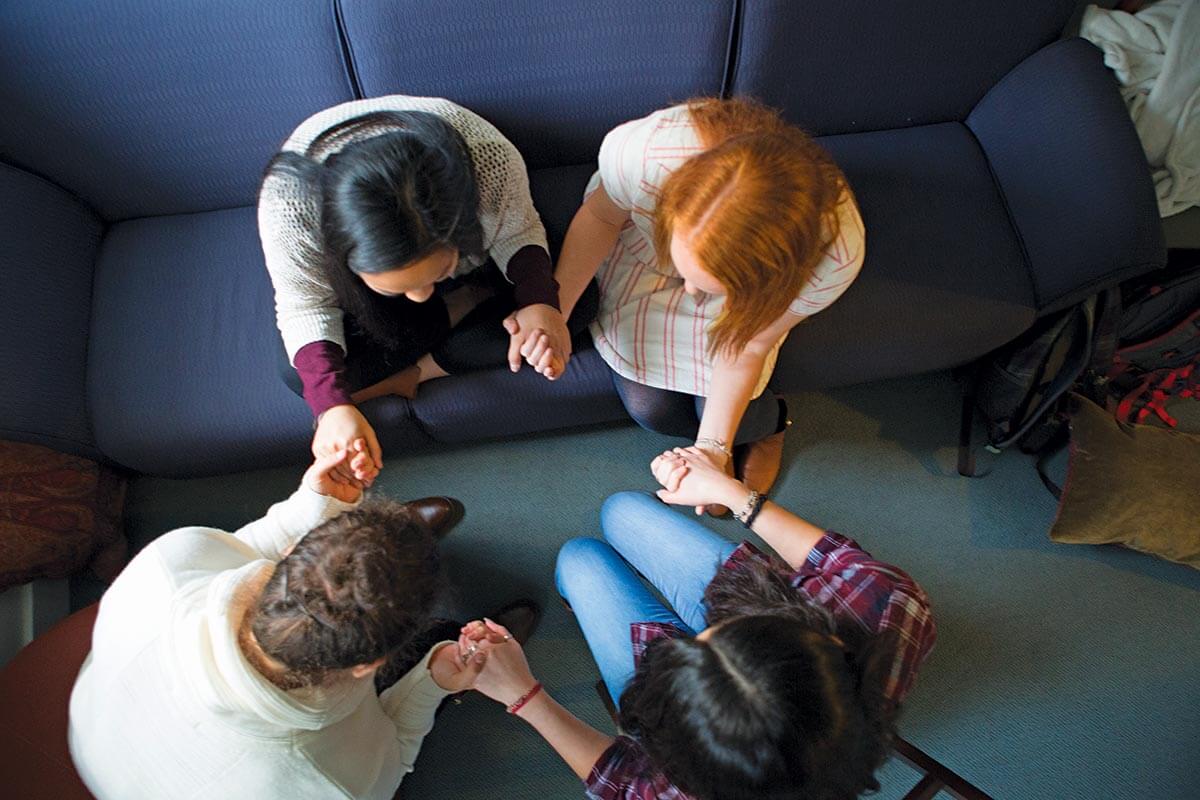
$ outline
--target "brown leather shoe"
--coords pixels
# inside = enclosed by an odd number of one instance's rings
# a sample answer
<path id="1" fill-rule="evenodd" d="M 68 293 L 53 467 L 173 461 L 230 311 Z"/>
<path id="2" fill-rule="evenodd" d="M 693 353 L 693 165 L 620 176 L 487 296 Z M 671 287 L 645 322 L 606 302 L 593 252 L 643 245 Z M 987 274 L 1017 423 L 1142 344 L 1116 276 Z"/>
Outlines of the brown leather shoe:
<path id="1" fill-rule="evenodd" d="M 535 601 L 528 599 L 520 599 L 508 604 L 498 611 L 487 616 L 492 620 L 505 627 L 513 638 L 523 646 L 529 641 L 541 620 L 542 614 L 541 607 Z"/>
<path id="2" fill-rule="evenodd" d="M 442 539 L 462 520 L 465 514 L 465 509 L 462 503 L 456 499 L 443 496 L 423 498 L 406 503 L 407 507 L 415 512 L 430 528 L 436 539 Z"/>
<path id="3" fill-rule="evenodd" d="M 780 473 L 785 433 L 787 429 L 755 442 L 749 443 L 738 448 L 736 453 L 737 469 L 737 477 L 742 480 L 748 489 L 765 495 L 771 490 Z"/>

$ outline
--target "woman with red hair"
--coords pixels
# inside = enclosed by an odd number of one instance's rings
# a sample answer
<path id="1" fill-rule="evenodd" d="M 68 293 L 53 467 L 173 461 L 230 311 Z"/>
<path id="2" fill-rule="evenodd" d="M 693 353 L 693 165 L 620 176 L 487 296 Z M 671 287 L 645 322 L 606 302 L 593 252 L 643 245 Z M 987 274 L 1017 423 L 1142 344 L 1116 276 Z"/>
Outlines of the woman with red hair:
<path id="1" fill-rule="evenodd" d="M 568 315 L 592 277 L 597 275 L 602 305 L 591 330 L 598 350 L 613 371 L 615 385 L 629 413 L 642 426 L 661 433 L 691 438 L 721 466 L 764 495 L 777 478 L 788 419 L 785 401 L 766 390 L 780 346 L 793 327 L 835 301 L 857 276 L 865 255 L 864 228 L 854 197 L 837 165 L 810 137 L 782 120 L 777 112 L 748 99 L 699 99 L 620 125 L 605 137 L 599 153 L 599 168 L 569 229 L 556 271 L 563 314 Z"/>

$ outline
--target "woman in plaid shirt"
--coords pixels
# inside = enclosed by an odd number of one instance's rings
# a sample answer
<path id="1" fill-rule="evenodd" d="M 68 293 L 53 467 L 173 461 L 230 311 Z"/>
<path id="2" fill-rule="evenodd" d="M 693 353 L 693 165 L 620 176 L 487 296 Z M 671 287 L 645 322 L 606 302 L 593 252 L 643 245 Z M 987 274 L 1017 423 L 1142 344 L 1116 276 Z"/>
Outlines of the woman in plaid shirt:
<path id="1" fill-rule="evenodd" d="M 598 800 L 825 798 L 851 798 L 878 786 L 873 774 L 889 754 L 896 712 L 935 641 L 936 631 L 926 594 L 904 571 L 873 559 L 851 539 L 820 529 L 746 489 L 694 447 L 665 452 L 652 462 L 661 501 L 688 506 L 727 505 L 774 549 L 785 564 L 745 543 L 737 546 L 645 494 L 624 492 L 607 499 L 601 513 L 605 540 L 573 539 L 560 552 L 557 570 L 558 591 L 571 604 L 611 696 L 619 699 L 621 736 L 613 738 L 591 728 L 557 704 L 533 677 L 520 647 L 493 623 L 471 623 L 459 643 L 464 653 L 487 660 L 475 687 L 533 725 L 585 783 L 587 795 Z M 670 603 L 658 601 L 646 580 Z"/>

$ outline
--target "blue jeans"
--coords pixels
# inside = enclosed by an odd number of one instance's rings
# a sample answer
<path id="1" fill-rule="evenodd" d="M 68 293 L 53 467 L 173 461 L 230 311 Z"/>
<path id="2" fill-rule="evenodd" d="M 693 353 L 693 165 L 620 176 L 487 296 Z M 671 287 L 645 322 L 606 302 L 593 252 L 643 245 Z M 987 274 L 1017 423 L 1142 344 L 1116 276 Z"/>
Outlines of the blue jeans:
<path id="1" fill-rule="evenodd" d="M 559 594 L 570 604 L 610 694 L 616 704 L 634 671 L 630 625 L 639 622 L 669 623 L 692 635 L 706 627 L 703 593 L 720 567 L 737 546 L 682 513 L 672 510 L 650 494 L 623 491 L 608 498 L 600 509 L 604 540 L 579 538 L 568 541 L 558 553 L 556 579 Z M 646 580 L 666 599 L 666 605 L 654 596 Z"/>

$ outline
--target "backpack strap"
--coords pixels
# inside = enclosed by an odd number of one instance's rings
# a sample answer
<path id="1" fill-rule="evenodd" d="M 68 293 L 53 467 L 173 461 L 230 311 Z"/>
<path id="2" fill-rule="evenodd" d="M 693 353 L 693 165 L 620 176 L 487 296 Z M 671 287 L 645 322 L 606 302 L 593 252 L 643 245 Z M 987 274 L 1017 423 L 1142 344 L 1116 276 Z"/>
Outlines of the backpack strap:
<path id="1" fill-rule="evenodd" d="M 999 449 L 1007 447 L 1020 439 L 1041 420 L 1046 411 L 1064 394 L 1072 387 L 1092 360 L 1096 296 L 1092 296 L 1077 306 L 1071 322 L 1074 326 L 1070 349 L 1060 368 L 1047 385 L 1037 406 L 1022 415 L 1022 422 L 1001 441 L 992 442 L 993 446 Z"/>
<path id="2" fill-rule="evenodd" d="M 1082 381 L 1083 394 L 1102 406 L 1106 403 L 1107 387 L 1120 344 L 1120 332 L 1124 306 L 1120 286 L 1116 286 L 1097 293 L 1095 309 L 1092 348 L 1088 365 Z"/>

